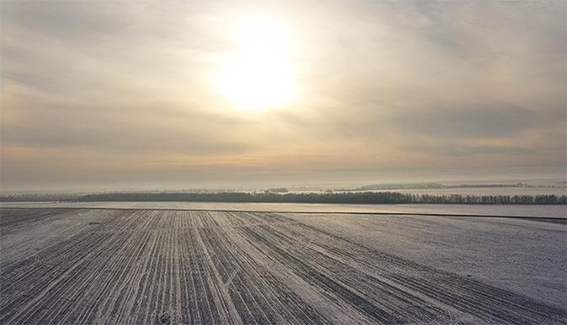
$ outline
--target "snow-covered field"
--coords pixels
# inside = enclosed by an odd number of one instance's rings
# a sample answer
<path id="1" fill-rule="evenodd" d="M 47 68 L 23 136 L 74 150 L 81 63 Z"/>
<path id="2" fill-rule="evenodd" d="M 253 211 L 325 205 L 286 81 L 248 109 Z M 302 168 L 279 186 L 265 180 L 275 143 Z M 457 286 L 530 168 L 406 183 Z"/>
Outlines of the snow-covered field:
<path id="1" fill-rule="evenodd" d="M 126 209 L 57 208 L 12 208 L 2 205 L 0 223 L 0 324 L 382 324 L 564 324 L 567 320 L 564 304 L 567 296 L 567 228 L 563 219 L 541 217 L 532 219 L 332 213 L 321 213 L 269 212 L 175 210 L 176 204 L 162 203 L 168 210 L 131 205 Z M 280 206 L 280 212 L 298 208 Z"/>
<path id="2" fill-rule="evenodd" d="M 551 217 L 567 218 L 567 206 L 563 205 L 468 205 L 434 204 L 338 204 L 290 203 L 234 203 L 212 202 L 1 202 L 0 207 L 28 207 L 61 208 L 65 207 L 78 208 L 112 208 L 127 209 L 131 208 L 140 209 L 180 209 L 203 210 L 244 211 L 269 212 L 335 212 L 342 213 L 346 212 L 361 213 L 402 213 L 435 214 L 476 215 L 501 216 Z"/>
<path id="3" fill-rule="evenodd" d="M 482 196 L 485 195 L 529 195 L 533 196 L 540 195 L 557 195 L 555 196 L 567 195 L 567 189 L 564 187 L 489 187 L 487 188 L 463 188 L 421 189 L 403 189 L 379 190 L 381 191 L 398 192 L 403 193 L 437 195 L 449 195 L 453 194 Z"/>

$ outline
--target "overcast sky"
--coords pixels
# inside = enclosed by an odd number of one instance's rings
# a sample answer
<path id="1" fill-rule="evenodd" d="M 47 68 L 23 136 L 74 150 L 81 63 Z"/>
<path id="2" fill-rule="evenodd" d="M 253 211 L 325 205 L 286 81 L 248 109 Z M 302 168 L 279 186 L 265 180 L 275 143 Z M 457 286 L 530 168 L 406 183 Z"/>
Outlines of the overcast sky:
<path id="1" fill-rule="evenodd" d="M 3 191 L 32 190 L 170 189 L 195 187 L 276 186 L 335 184 L 366 184 L 400 181 L 566 177 L 566 1 L 480 1 L 454 2 L 366 1 L 270 1 L 266 2 L 166 1 L 1 1 L 1 186 Z M 266 73 L 283 69 L 293 88 L 293 99 L 275 108 L 256 110 L 244 109 L 219 91 L 219 72 L 225 59 L 237 52 L 245 40 L 235 38 L 232 26 L 246 20 L 275 22 L 286 32 L 285 51 L 276 55 L 283 61 L 267 59 Z M 232 76 L 244 84 L 247 76 Z"/>

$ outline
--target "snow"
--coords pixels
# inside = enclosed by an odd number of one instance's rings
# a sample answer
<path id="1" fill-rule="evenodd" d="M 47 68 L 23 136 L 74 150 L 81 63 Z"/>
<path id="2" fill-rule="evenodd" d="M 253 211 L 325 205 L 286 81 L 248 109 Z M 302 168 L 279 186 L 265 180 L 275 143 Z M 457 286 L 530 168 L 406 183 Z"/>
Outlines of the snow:
<path id="1" fill-rule="evenodd" d="M 501 216 L 519 216 L 532 217 L 567 218 L 567 205 L 463 205 L 441 204 L 385 204 L 381 205 L 357 204 L 319 204 L 297 203 L 235 203 L 213 202 L 60 202 L 1 202 L 0 207 L 34 207 L 57 208 L 61 207 L 80 208 L 108 208 L 165 209 L 216 210 L 241 211 L 302 212 L 328 212 L 379 213 L 402 213 L 435 214 L 478 215 Z"/>
<path id="2" fill-rule="evenodd" d="M 313 211 L 309 213 L 181 210 L 174 204 L 167 209 L 130 209 L 48 208 L 1 208 L 0 224 L 0 324 L 95 324 L 278 324 L 446 324 L 563 324 L 567 316 L 564 306 L 567 282 L 567 229 L 563 220 L 548 218 L 527 218 L 329 213 Z"/>

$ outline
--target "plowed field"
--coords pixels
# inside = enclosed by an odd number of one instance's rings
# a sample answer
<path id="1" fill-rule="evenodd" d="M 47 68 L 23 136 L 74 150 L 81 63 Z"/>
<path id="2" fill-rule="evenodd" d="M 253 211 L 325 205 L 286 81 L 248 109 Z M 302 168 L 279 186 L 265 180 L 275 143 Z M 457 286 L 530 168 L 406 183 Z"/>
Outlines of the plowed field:
<path id="1" fill-rule="evenodd" d="M 559 306 L 476 278 L 432 267 L 392 252 L 388 246 L 353 239 L 357 234 L 342 234 L 316 222 L 303 222 L 301 216 L 285 213 L 115 209 L 6 209 L 1 209 L 0 228 L 0 293 L 0 324 L 565 324 L 567 312 Z M 565 224 L 543 223 L 564 233 Z"/>

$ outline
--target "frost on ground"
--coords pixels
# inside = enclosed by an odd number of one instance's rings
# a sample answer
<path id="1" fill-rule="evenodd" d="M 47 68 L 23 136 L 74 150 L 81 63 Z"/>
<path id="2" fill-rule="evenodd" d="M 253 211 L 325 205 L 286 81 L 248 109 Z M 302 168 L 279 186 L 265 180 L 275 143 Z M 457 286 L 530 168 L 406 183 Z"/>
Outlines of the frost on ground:
<path id="1" fill-rule="evenodd" d="M 561 296 L 544 288 L 550 285 L 565 293 L 566 224 L 543 219 L 510 221 L 488 218 L 472 219 L 466 222 L 446 217 L 316 214 L 163 210 L 75 209 L 18 209 L 2 208 L 0 222 L 0 324 L 7 324 L 380 324 L 565 324 L 567 312 L 562 306 Z M 503 272 L 491 268 L 511 269 L 509 255 L 518 263 L 520 276 L 532 275 L 533 271 L 542 272 L 540 281 L 524 291 L 519 282 L 498 281 Z M 467 261 L 485 256 L 490 263 L 488 268 L 482 261 Z M 527 263 L 528 258 L 540 258 L 537 263 Z M 544 257 L 531 255 L 539 252 L 546 253 Z M 470 273 L 462 265 L 472 265 Z M 495 231 L 500 226 L 511 230 Z M 492 244 L 500 246 L 489 251 Z"/>
<path id="2" fill-rule="evenodd" d="M 435 214 L 505 216 L 532 217 L 546 217 L 567 218 L 567 205 L 478 205 L 456 204 L 372 204 L 290 203 L 210 202 L 162 202 L 144 201 L 140 202 L 132 201 L 107 201 L 103 202 L 0 202 L 0 208 L 103 208 L 126 209 L 166 209 L 230 211 L 279 212 L 342 213 L 381 213 L 404 214 Z"/>

